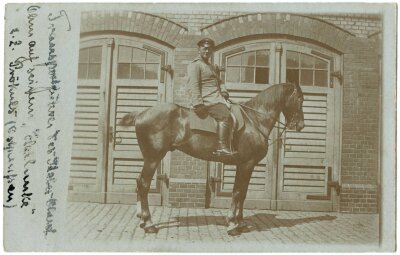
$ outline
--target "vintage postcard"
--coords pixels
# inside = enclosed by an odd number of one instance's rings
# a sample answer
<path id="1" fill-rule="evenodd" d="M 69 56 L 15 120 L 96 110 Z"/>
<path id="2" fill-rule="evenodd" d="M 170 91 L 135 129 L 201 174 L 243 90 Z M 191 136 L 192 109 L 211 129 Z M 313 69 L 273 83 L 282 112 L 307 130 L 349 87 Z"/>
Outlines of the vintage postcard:
<path id="1" fill-rule="evenodd" d="M 4 250 L 9 251 L 127 251 L 206 252 L 395 251 L 396 164 L 395 157 L 397 4 L 369 3 L 224 3 L 61 4 L 5 4 L 4 70 L 3 177 Z"/>

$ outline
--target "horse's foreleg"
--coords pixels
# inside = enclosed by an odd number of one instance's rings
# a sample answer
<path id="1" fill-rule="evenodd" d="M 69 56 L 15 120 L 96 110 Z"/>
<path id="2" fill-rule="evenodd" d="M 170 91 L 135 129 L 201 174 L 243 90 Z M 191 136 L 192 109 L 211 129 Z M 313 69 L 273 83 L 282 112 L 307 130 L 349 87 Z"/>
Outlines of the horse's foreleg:
<path id="1" fill-rule="evenodd" d="M 239 177 L 238 181 L 240 181 L 239 189 L 239 194 L 236 211 L 235 218 L 237 225 L 237 230 L 241 233 L 250 231 L 249 230 L 243 218 L 243 216 L 244 202 L 246 197 L 251 176 L 254 166 L 252 162 L 246 162 L 248 163 L 242 165 L 238 165 L 237 169 L 237 173 L 240 173 L 240 177 Z"/>
<path id="2" fill-rule="evenodd" d="M 239 199 L 240 194 L 238 190 L 235 190 L 235 187 L 234 188 L 232 195 L 232 200 L 230 210 L 228 211 L 227 220 L 228 226 L 227 231 L 229 235 L 237 235 L 241 233 L 236 231 L 238 230 L 237 229 L 238 225 L 236 221 L 236 214 L 238 209 L 238 205 Z M 236 186 L 236 182 L 235 180 L 235 185 L 233 185 Z"/>
<path id="3" fill-rule="evenodd" d="M 241 189 L 242 187 L 241 195 L 239 199 L 239 204 L 236 216 L 236 220 L 238 224 L 238 228 L 240 232 L 244 233 L 245 232 L 249 232 L 249 229 L 243 218 L 244 201 L 245 201 L 251 176 L 253 169 L 253 168 L 249 169 L 243 169 L 244 172 L 243 176 L 242 183 Z"/>
<path id="4" fill-rule="evenodd" d="M 141 201 L 139 190 L 139 186 L 140 180 L 141 178 L 139 174 L 139 178 L 136 181 L 136 190 L 137 196 L 136 213 L 136 217 L 141 218 L 142 214 Z"/>
<path id="5" fill-rule="evenodd" d="M 144 229 L 146 233 L 156 233 L 157 229 L 151 220 L 150 209 L 149 211 L 148 195 L 152 178 L 160 161 L 144 159 L 144 165 L 142 171 L 137 183 L 137 192 L 139 201 L 137 206 L 141 207 L 141 220 L 140 227 Z"/>
<path id="6" fill-rule="evenodd" d="M 229 235 L 240 235 L 239 226 L 237 219 L 237 216 L 240 210 L 240 206 L 241 198 L 243 195 L 243 178 L 245 178 L 245 172 L 241 171 L 242 170 L 238 167 L 236 172 L 234 185 L 232 195 L 232 200 L 230 209 L 228 212 L 227 218 L 228 226 L 227 231 Z"/>

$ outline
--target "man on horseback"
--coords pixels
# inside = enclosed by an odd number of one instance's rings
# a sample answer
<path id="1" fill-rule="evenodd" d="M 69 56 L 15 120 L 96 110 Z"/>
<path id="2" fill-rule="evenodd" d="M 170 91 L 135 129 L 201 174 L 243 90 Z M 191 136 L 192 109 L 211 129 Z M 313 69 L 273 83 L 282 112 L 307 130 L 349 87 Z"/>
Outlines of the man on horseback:
<path id="1" fill-rule="evenodd" d="M 214 41 L 208 38 L 204 38 L 197 43 L 198 47 L 199 56 L 190 63 L 188 67 L 188 79 L 187 88 L 191 100 L 191 104 L 196 114 L 201 118 L 205 118 L 208 114 L 217 121 L 217 126 L 218 146 L 214 154 L 219 155 L 232 155 L 233 153 L 228 146 L 229 142 L 230 126 L 230 112 L 226 101 L 229 97 L 226 87 L 220 81 L 216 68 L 208 61 L 213 53 Z"/>

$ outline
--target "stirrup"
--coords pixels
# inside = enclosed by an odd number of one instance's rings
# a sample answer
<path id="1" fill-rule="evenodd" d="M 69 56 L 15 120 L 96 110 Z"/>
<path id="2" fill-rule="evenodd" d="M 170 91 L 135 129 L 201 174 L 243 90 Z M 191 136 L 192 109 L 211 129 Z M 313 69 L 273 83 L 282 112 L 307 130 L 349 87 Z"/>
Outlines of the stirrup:
<path id="1" fill-rule="evenodd" d="M 226 148 L 222 148 L 224 149 L 218 149 L 212 153 L 215 155 L 220 156 L 232 156 L 238 153 L 237 151 L 231 151 Z"/>

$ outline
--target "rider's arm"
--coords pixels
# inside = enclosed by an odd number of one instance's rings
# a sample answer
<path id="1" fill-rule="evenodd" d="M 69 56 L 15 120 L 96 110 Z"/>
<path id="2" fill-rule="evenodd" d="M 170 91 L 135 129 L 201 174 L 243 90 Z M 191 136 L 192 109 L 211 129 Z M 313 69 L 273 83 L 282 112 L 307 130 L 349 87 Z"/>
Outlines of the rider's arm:
<path id="1" fill-rule="evenodd" d="M 225 84 L 224 84 L 219 80 L 220 87 L 221 91 L 221 95 L 226 99 L 230 98 L 229 97 L 229 94 L 226 88 Z"/>
<path id="2" fill-rule="evenodd" d="M 227 89 L 226 88 L 225 84 L 221 83 L 221 81 L 219 81 L 220 83 L 221 93 L 228 93 Z"/>
<path id="3" fill-rule="evenodd" d="M 217 81 L 220 88 L 221 95 L 226 99 L 230 98 L 229 97 L 229 94 L 224 83 L 221 81 L 219 73 L 219 72 L 218 68 L 216 74 L 217 73 L 218 74 L 217 77 Z M 215 67 L 217 68 L 219 67 Z"/>
<path id="4" fill-rule="evenodd" d="M 195 62 L 189 64 L 188 69 L 188 81 L 187 85 L 188 93 L 189 95 L 193 106 L 195 106 L 203 103 L 201 88 L 201 79 L 200 66 Z"/>

